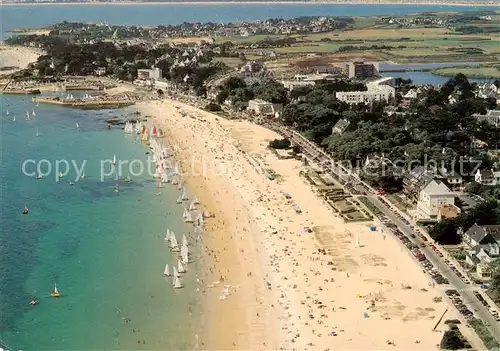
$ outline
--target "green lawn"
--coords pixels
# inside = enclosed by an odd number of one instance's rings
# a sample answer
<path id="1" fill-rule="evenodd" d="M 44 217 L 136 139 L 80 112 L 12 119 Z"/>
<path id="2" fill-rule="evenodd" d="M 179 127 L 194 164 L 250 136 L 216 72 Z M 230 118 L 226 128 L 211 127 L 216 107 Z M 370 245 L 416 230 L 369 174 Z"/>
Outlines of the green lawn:
<path id="1" fill-rule="evenodd" d="M 454 67 L 452 68 L 444 68 L 433 70 L 433 73 L 444 76 L 454 76 L 459 73 L 464 73 L 467 77 L 476 78 L 500 78 L 500 70 L 495 67 Z"/>

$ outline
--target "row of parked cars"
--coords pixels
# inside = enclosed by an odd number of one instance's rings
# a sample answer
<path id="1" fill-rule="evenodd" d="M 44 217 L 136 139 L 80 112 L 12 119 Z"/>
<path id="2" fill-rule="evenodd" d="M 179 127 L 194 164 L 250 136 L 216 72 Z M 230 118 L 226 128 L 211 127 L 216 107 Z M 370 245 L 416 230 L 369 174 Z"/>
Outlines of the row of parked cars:
<path id="1" fill-rule="evenodd" d="M 449 297 L 453 304 L 466 320 L 467 320 L 471 319 L 474 315 L 464 303 L 460 295 L 456 290 L 450 289 L 451 290 L 446 290 L 445 294 Z"/>
<path id="2" fill-rule="evenodd" d="M 433 265 L 419 249 L 417 245 L 412 242 L 404 233 L 399 230 L 397 226 L 390 221 L 386 216 L 382 215 L 379 218 L 384 225 L 389 228 L 394 235 L 410 250 L 413 255 L 420 263 L 424 269 L 424 271 L 428 273 L 437 284 L 449 284 L 449 281 L 441 275 L 437 268 Z"/>
<path id="3" fill-rule="evenodd" d="M 490 305 L 486 300 L 479 291 L 475 291 L 473 292 L 477 299 L 487 308 L 490 313 L 495 319 L 496 321 L 500 321 L 500 316 L 498 312 L 493 308 Z"/>

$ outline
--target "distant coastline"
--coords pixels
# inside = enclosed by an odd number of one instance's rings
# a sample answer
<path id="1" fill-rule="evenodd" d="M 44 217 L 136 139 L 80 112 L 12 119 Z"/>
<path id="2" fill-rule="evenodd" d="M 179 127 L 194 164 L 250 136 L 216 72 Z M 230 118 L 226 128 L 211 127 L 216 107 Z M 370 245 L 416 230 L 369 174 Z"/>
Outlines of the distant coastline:
<path id="1" fill-rule="evenodd" d="M 462 2 L 458 1 L 420 0 L 415 0 L 411 1 L 405 0 L 362 0 L 355 0 L 351 1 L 345 0 L 317 1 L 292 1 L 288 0 L 284 1 L 210 1 L 195 1 L 180 2 L 182 1 L 168 1 L 163 2 L 157 1 L 130 1 L 108 2 L 101 1 L 95 2 L 37 2 L 29 3 L 25 2 L 21 3 L 17 2 L 3 2 L 1 6 L 43 6 L 76 5 L 111 5 L 115 6 L 144 5 L 226 5 L 237 4 L 260 5 L 264 4 L 269 5 L 291 5 L 295 4 L 306 5 L 365 5 L 369 4 L 380 5 L 430 5 L 453 6 L 483 6 L 500 7 L 498 3 L 491 1 L 466 1 Z"/>

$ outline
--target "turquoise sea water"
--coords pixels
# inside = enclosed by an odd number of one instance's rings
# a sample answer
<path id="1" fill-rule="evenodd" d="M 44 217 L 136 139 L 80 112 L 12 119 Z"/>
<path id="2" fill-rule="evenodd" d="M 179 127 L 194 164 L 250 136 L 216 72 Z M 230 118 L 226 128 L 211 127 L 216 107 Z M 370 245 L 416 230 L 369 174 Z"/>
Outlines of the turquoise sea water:
<path id="1" fill-rule="evenodd" d="M 0 134 L 1 141 L 0 282 L 0 339 L 14 349 L 34 350 L 188 349 L 192 346 L 199 316 L 199 297 L 196 291 L 195 278 L 201 264 L 194 244 L 189 248 L 195 259 L 183 281 L 184 289 L 173 290 L 169 279 L 163 277 L 164 265 L 174 260 L 164 241 L 167 226 L 175 231 L 179 239 L 183 232 L 194 239 L 194 229 L 182 222 L 182 207 L 176 204 L 178 189 L 168 186 L 157 190 L 154 180 L 147 174 L 133 177 L 130 183 L 108 177 L 100 181 L 100 160 L 111 159 L 115 153 L 118 159 L 146 161 L 148 148 L 124 134 L 118 127 L 108 132 L 105 119 L 127 111 L 82 111 L 44 105 L 36 106 L 25 96 L 0 96 L 1 113 Z M 53 166 L 56 160 L 74 160 L 79 164 L 87 159 L 85 170 L 86 180 L 75 182 L 76 171 L 72 170 L 61 181 L 55 182 L 55 171 L 41 180 L 23 175 L 22 164 L 25 159 L 48 160 Z M 62 297 L 54 300 L 49 295 L 55 284 L 59 287 Z M 36 119 L 28 121 L 23 116 L 34 108 L 36 112 Z M 40 305 L 33 307 L 28 303 L 34 296 Z M 26 203 L 30 214 L 23 216 L 21 212 Z M 117 181 L 122 189 L 118 194 L 114 190 Z M 34 166 L 29 164 L 26 171 L 33 172 Z"/>

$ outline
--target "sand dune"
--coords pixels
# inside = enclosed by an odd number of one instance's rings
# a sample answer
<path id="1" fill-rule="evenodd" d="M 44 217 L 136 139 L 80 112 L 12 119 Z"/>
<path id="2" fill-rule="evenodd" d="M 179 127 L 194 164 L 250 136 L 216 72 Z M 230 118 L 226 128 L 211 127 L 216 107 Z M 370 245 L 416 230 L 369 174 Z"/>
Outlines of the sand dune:
<path id="1" fill-rule="evenodd" d="M 201 346 L 210 349 L 280 349 L 324 350 L 331 349 L 354 350 L 381 350 L 386 349 L 425 350 L 436 349 L 445 327 L 441 325 L 433 332 L 434 326 L 447 306 L 445 302 L 434 302 L 432 298 L 443 295 L 431 283 L 403 246 L 389 234 L 368 231 L 368 224 L 346 224 L 329 209 L 299 174 L 301 163 L 295 160 L 279 160 L 266 149 L 268 141 L 278 137 L 274 132 L 248 122 L 230 121 L 181 103 L 168 100 L 141 104 L 137 107 L 147 115 L 154 116 L 151 121 L 167 130 L 169 140 L 182 164 L 188 186 L 216 217 L 210 220 L 203 241 L 212 263 L 205 281 L 224 279 L 220 287 L 206 288 L 209 326 L 206 335 L 201 336 Z M 272 168 L 279 176 L 279 180 L 270 181 L 262 173 L 262 168 Z M 287 192 L 302 209 L 302 215 L 296 213 L 282 193 Z M 231 284 L 231 293 L 226 300 L 219 300 L 220 291 L 225 284 Z M 444 319 L 457 318 L 456 312 L 449 312 Z M 354 244 L 359 234 L 360 246 Z M 306 232 L 305 227 L 312 228 L 312 233 Z"/>

